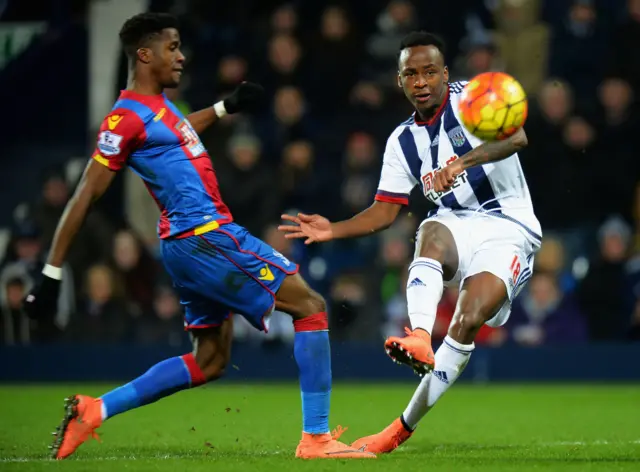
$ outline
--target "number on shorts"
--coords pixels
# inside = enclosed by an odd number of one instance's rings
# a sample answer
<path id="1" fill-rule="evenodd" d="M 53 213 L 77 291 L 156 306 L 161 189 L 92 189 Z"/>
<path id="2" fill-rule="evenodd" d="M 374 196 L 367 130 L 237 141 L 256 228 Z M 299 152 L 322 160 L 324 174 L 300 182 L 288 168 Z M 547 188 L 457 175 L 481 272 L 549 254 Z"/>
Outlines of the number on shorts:
<path id="1" fill-rule="evenodd" d="M 521 271 L 521 265 L 519 260 L 518 255 L 514 255 L 514 257 L 511 264 L 510 269 L 512 273 L 512 279 L 514 283 L 514 285 L 517 281 Z"/>

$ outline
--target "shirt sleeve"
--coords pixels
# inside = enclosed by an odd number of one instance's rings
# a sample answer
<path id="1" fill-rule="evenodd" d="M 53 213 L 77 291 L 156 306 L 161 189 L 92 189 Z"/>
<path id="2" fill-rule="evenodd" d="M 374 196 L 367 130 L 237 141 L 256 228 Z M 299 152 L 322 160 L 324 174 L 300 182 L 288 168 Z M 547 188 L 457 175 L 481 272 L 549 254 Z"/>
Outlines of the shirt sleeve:
<path id="1" fill-rule="evenodd" d="M 128 157 L 135 149 L 141 145 L 144 140 L 144 124 L 137 114 L 128 110 L 115 110 L 106 116 L 101 125 L 97 138 L 96 147 L 94 152 L 92 158 L 112 170 L 117 171 L 126 166 Z"/>
<path id="2" fill-rule="evenodd" d="M 383 158 L 383 162 L 380 180 L 375 198 L 376 201 L 399 204 L 404 205 L 408 205 L 410 192 L 417 183 L 402 161 L 402 157 L 398 153 L 393 143 L 393 138 L 390 136 L 386 146 Z"/>

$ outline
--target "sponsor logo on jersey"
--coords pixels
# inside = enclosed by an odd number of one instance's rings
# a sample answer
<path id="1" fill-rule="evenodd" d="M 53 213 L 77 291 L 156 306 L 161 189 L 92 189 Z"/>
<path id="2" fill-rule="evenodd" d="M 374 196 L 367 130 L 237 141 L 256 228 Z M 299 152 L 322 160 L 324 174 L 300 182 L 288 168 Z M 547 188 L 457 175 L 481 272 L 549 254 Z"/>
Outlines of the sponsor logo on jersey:
<path id="1" fill-rule="evenodd" d="M 459 147 L 463 146 L 466 141 L 465 135 L 461 126 L 456 126 L 448 132 L 448 136 L 451 141 L 455 147 Z"/>
<path id="2" fill-rule="evenodd" d="M 187 147 L 191 153 L 193 157 L 197 157 L 205 152 L 205 148 L 200 140 L 198 135 L 186 118 L 177 123 L 176 127 L 180 132 L 183 138 L 183 145 Z"/>
<path id="3" fill-rule="evenodd" d="M 161 120 L 165 114 L 166 113 L 166 109 L 165 108 L 161 108 L 160 110 L 153 119 L 154 122 L 157 122 Z"/>
<path id="4" fill-rule="evenodd" d="M 466 170 L 456 177 L 452 186 L 449 190 L 442 192 L 437 192 L 434 190 L 435 180 L 435 174 L 443 168 L 440 165 L 437 169 L 433 170 L 422 176 L 421 181 L 422 179 L 423 193 L 427 199 L 435 203 L 444 196 L 448 195 L 455 189 L 468 182 Z M 455 155 L 446 161 L 445 165 L 449 165 L 459 157 Z"/>
<path id="5" fill-rule="evenodd" d="M 111 115 L 107 117 L 107 122 L 109 130 L 114 130 L 123 118 L 123 116 L 121 115 Z"/>
<path id="6" fill-rule="evenodd" d="M 119 154 L 121 151 L 120 145 L 122 141 L 123 137 L 120 135 L 111 132 L 111 131 L 106 130 L 101 132 L 100 132 L 97 146 L 100 151 L 102 155 L 109 156 L 113 156 Z"/>

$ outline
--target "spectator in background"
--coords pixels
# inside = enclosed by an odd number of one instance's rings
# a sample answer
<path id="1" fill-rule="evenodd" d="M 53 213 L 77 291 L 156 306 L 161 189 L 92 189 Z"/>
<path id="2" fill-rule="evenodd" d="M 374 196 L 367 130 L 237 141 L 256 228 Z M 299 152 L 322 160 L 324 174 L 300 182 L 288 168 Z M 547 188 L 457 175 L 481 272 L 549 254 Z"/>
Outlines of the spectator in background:
<path id="1" fill-rule="evenodd" d="M 487 72 L 505 71 L 505 67 L 503 62 L 498 53 L 496 45 L 492 41 L 487 38 L 486 40 L 478 40 L 470 43 L 465 55 L 459 58 L 455 63 L 454 69 L 451 73 L 451 81 L 469 80 L 479 74 Z"/>
<path id="2" fill-rule="evenodd" d="M 331 288 L 329 300 L 329 311 L 331 330 L 331 335 L 336 339 L 347 339 L 352 340 L 360 338 L 364 330 L 359 329 L 356 323 L 371 322 L 370 313 L 367 313 L 367 299 L 366 280 L 363 274 L 356 271 L 347 271 L 334 279 Z"/>
<path id="3" fill-rule="evenodd" d="M 287 86 L 277 90 L 274 96 L 272 115 L 261 119 L 255 123 L 259 138 L 262 142 L 265 155 L 273 163 L 280 155 L 287 144 L 295 140 L 313 140 L 317 132 L 317 125 L 310 120 L 306 103 L 303 93 L 299 88 Z"/>
<path id="4" fill-rule="evenodd" d="M 131 230 L 121 230 L 114 236 L 112 259 L 117 278 L 122 281 L 124 296 L 128 301 L 131 314 L 135 316 L 150 315 L 152 311 L 152 307 L 155 283 L 159 267 L 156 262 L 145 249 L 142 243 Z"/>
<path id="5" fill-rule="evenodd" d="M 495 12 L 495 20 L 497 28 L 495 35 L 495 39 L 499 56 L 504 63 L 505 71 L 518 79 L 528 94 L 535 94 L 540 88 L 546 75 L 551 32 L 548 26 L 541 22 L 541 2 L 537 0 L 499 0 L 498 7 Z"/>
<path id="6" fill-rule="evenodd" d="M 506 328 L 509 330 L 510 338 L 518 344 L 531 347 L 546 344 L 562 344 L 584 342 L 588 341 L 586 321 L 577 304 L 571 295 L 563 294 L 559 287 L 557 278 L 553 274 L 542 272 L 535 272 L 528 284 L 525 292 L 515 299 L 512 308 L 512 312 Z"/>
<path id="7" fill-rule="evenodd" d="M 0 278 L 0 344 L 9 345 L 26 345 L 31 343 L 33 338 L 33 327 L 29 319 L 23 309 L 23 299 L 30 289 L 32 281 L 24 277 L 24 274 L 16 274 L 4 273 Z"/>
<path id="8" fill-rule="evenodd" d="M 218 64 L 217 73 L 216 93 L 218 94 L 218 99 L 231 93 L 242 81 L 246 80 L 248 69 L 247 61 L 243 57 L 236 55 L 229 55 L 221 58 Z"/>
<path id="9" fill-rule="evenodd" d="M 301 87 L 305 82 L 305 72 L 302 60 L 303 56 L 302 48 L 298 40 L 294 37 L 288 34 L 276 34 L 269 40 L 267 52 L 268 63 L 264 71 L 264 74 L 260 82 L 265 88 L 267 94 L 272 95 L 279 88 L 287 86 Z"/>
<path id="10" fill-rule="evenodd" d="M 616 184 L 603 193 L 594 203 L 599 206 L 599 215 L 602 220 L 609 214 L 618 214 L 627 220 L 631 221 L 631 208 L 628 203 L 632 201 L 636 182 L 640 173 L 640 161 L 637 155 L 636 133 L 640 128 L 640 118 L 636 109 L 633 105 L 634 100 L 632 88 L 624 79 L 612 77 L 605 80 L 599 87 L 599 98 L 601 106 L 601 111 L 598 115 L 600 119 L 598 128 L 599 136 L 599 154 L 607 157 L 607 166 L 597 166 L 598 180 L 603 181 L 610 181 L 615 180 Z M 624 172 L 619 171 L 624 168 Z"/>
<path id="11" fill-rule="evenodd" d="M 75 289 L 78 294 L 81 289 L 81 275 L 93 261 L 108 259 L 113 233 L 111 226 L 101 213 L 94 209 L 89 214 L 78 231 L 74 244 L 70 247 L 66 258 L 75 278 L 76 284 Z M 41 231 L 41 242 L 44 247 L 50 247 L 56 229 L 70 195 L 70 190 L 62 172 L 51 172 L 45 179 L 40 200 L 33 203 L 28 211 L 28 216 Z"/>
<path id="12" fill-rule="evenodd" d="M 7 261 L 0 271 L 0 290 L 4 291 L 9 290 L 4 286 L 10 280 L 20 279 L 24 285 L 30 289 L 39 276 L 45 261 L 45 256 L 43 252 L 42 237 L 39 229 L 33 222 L 23 221 L 15 227 Z M 59 330 L 64 329 L 68 323 L 70 317 L 75 309 L 75 296 L 73 272 L 66 263 L 63 267 L 63 277 L 60 288 L 57 311 L 53 320 L 41 320 L 38 336 L 40 340 L 49 340 L 57 336 Z"/>
<path id="13" fill-rule="evenodd" d="M 215 166 L 219 163 L 225 161 L 227 154 L 229 141 L 233 135 L 238 133 L 243 134 L 251 133 L 251 123 L 250 118 L 241 114 L 231 114 L 216 122 L 214 126 L 210 126 L 203 132 L 200 135 L 201 140 L 207 149 Z M 243 57 L 235 55 L 225 56 L 219 61 L 217 72 L 218 82 L 216 88 L 216 97 L 215 101 L 222 100 L 235 88 L 235 86 L 247 78 L 247 62 Z"/>
<path id="14" fill-rule="evenodd" d="M 572 168 L 564 153 L 563 134 L 565 126 L 573 112 L 573 92 L 568 83 L 549 78 L 542 86 L 536 100 L 531 100 L 531 108 L 526 127 L 530 145 L 521 152 L 521 161 L 530 190 L 536 214 L 545 230 L 552 229 L 559 229 L 573 226 L 576 220 L 573 216 L 573 210 L 568 216 L 565 212 L 558 214 L 557 209 L 558 197 L 564 198 L 568 192 L 568 183 L 564 178 L 549 179 L 549 169 L 552 165 L 557 176 L 572 176 Z M 570 179 L 579 186 L 580 182 Z M 582 198 L 581 193 L 575 198 Z"/>
<path id="15" fill-rule="evenodd" d="M 628 280 L 625 267 L 631 235 L 630 227 L 620 218 L 615 216 L 610 218 L 599 228 L 598 237 L 600 248 L 599 254 L 590 262 L 588 273 L 579 286 L 579 299 L 582 310 L 587 315 L 590 339 L 596 341 L 612 341 L 624 339 L 626 333 L 633 308 L 629 306 Z"/>
<path id="16" fill-rule="evenodd" d="M 275 192 L 278 187 L 282 193 L 282 207 L 285 212 L 294 209 L 306 212 L 320 212 L 317 204 L 322 186 L 317 174 L 314 170 L 315 162 L 315 151 L 313 145 L 307 141 L 293 141 L 285 147 L 283 152 L 279 184 L 273 187 Z"/>
<path id="17" fill-rule="evenodd" d="M 640 0 L 627 0 L 628 12 L 628 17 L 624 23 L 615 29 L 612 45 L 610 49 L 610 56 L 612 59 L 612 72 L 624 78 L 630 82 L 635 92 L 636 97 L 640 96 L 640 55 L 634 52 L 640 50 Z"/>
<path id="18" fill-rule="evenodd" d="M 312 103 L 314 112 L 325 114 L 332 114 L 347 107 L 348 96 L 351 89 L 358 79 L 359 68 L 353 63 L 362 57 L 363 48 L 360 40 L 344 9 L 337 6 L 329 6 L 323 11 L 320 21 L 320 30 L 309 52 L 311 59 L 311 68 L 315 71 L 322 71 L 322 79 L 310 82 L 308 93 L 313 99 Z"/>
<path id="19" fill-rule="evenodd" d="M 176 294 L 170 287 L 162 286 L 156 290 L 153 300 L 153 315 L 145 319 L 138 325 L 136 341 L 144 345 L 156 345 L 176 347 L 187 346 L 190 344 L 189 336 L 184 329 L 183 312 Z"/>
<path id="20" fill-rule="evenodd" d="M 103 264 L 98 264 L 90 267 L 86 274 L 84 298 L 80 304 L 78 312 L 72 321 L 69 328 L 71 339 L 78 343 L 107 344 L 121 343 L 132 340 L 133 320 L 126 301 L 123 296 L 122 283 L 110 267 Z"/>
<path id="21" fill-rule="evenodd" d="M 267 223 L 278 217 L 280 208 L 278 187 L 274 185 L 274 177 L 269 167 L 262 162 L 261 142 L 253 135 L 238 135 L 231 138 L 229 145 L 229 162 L 218 166 L 217 169 L 221 192 L 236 221 L 255 235 L 259 234 Z"/>
<path id="22" fill-rule="evenodd" d="M 593 0 L 573 0 L 563 24 L 555 33 L 551 48 L 551 54 L 549 68 L 551 75 L 560 77 L 571 83 L 576 93 L 576 98 L 585 106 L 595 98 L 596 89 L 603 76 L 604 69 L 602 64 L 593 58 L 605 58 L 608 50 L 608 37 L 605 33 L 605 28 L 598 16 Z"/>
<path id="23" fill-rule="evenodd" d="M 341 190 L 342 215 L 338 218 L 342 219 L 365 209 L 372 204 L 372 199 L 375 194 L 379 180 L 380 168 L 380 158 L 376 144 L 372 136 L 362 132 L 356 132 L 351 134 L 347 141 L 345 153 L 343 159 L 343 180 Z"/>
<path id="24" fill-rule="evenodd" d="M 392 0 L 379 15 L 376 22 L 378 31 L 370 37 L 367 43 L 367 48 L 371 61 L 372 68 L 371 73 L 375 80 L 383 87 L 393 87 L 397 90 L 394 79 L 397 72 L 396 58 L 399 44 L 404 36 L 416 28 L 417 24 L 415 9 L 412 3 L 407 0 Z"/>

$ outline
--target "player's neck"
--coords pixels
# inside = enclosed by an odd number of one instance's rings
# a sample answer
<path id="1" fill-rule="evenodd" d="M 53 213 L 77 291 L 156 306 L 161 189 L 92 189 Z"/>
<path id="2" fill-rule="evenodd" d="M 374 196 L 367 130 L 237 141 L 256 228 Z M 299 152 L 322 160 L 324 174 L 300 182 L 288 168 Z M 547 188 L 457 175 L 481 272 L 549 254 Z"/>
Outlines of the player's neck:
<path id="1" fill-rule="evenodd" d="M 148 80 L 135 74 L 130 74 L 128 82 L 127 90 L 132 91 L 138 94 L 145 95 L 160 95 L 163 91 L 163 87 L 155 81 Z"/>

